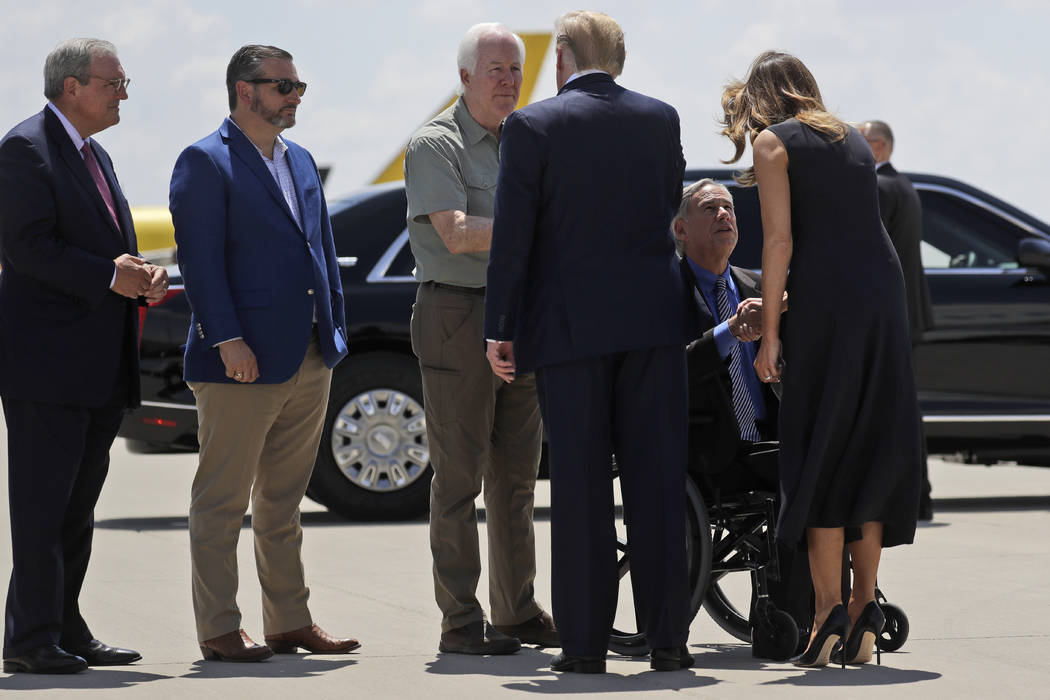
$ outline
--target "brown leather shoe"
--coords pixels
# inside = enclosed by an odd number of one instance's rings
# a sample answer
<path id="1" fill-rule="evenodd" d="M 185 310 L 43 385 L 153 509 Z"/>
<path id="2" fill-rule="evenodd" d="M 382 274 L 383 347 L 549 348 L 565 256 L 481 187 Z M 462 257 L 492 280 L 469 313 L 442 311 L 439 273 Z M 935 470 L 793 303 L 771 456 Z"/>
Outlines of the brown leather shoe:
<path id="1" fill-rule="evenodd" d="M 244 630 L 240 630 L 227 633 L 200 643 L 200 649 L 205 660 L 212 660 L 238 662 L 253 662 L 260 661 L 270 658 L 274 652 L 267 646 L 255 644 L 248 636 Z"/>
<path id="2" fill-rule="evenodd" d="M 362 645 L 355 639 L 349 638 L 345 639 L 333 638 L 315 624 L 279 634 L 265 636 L 266 645 L 275 653 L 282 654 L 289 654 L 296 653 L 299 647 L 313 653 L 333 654 L 346 653 L 357 649 Z"/>
<path id="3" fill-rule="evenodd" d="M 546 647 L 559 648 L 561 645 L 555 624 L 550 614 L 542 611 L 540 614 L 521 623 L 514 625 L 494 625 L 498 631 L 509 636 L 518 638 L 522 644 L 528 644 Z"/>

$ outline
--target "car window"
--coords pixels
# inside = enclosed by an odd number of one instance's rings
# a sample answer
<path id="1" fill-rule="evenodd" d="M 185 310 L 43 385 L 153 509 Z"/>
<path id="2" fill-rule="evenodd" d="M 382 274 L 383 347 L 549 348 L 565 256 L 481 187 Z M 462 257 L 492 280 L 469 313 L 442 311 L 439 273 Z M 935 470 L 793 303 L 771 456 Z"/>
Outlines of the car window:
<path id="1" fill-rule="evenodd" d="M 408 240 L 406 227 L 403 233 L 402 238 L 397 241 L 400 243 L 400 248 L 386 272 L 386 276 L 401 278 L 407 277 L 411 278 L 415 267 L 415 263 Z"/>
<path id="2" fill-rule="evenodd" d="M 952 194 L 924 188 L 920 184 L 917 188 L 923 205 L 924 235 L 921 252 L 924 267 L 928 269 L 949 268 L 993 268 L 1006 269 L 1019 267 L 1016 258 L 1018 241 L 1026 235 L 1021 229 L 992 212 Z"/>

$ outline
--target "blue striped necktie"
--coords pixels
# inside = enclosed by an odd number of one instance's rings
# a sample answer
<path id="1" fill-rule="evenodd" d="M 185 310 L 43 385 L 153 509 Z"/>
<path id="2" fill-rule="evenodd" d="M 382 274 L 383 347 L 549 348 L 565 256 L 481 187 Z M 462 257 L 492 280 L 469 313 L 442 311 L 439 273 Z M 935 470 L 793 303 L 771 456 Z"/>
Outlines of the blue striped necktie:
<path id="1" fill-rule="evenodd" d="M 744 376 L 743 353 L 739 342 L 733 342 L 730 352 L 730 363 L 729 370 L 731 379 L 733 407 L 739 425 L 741 439 L 754 442 L 761 439 L 755 423 L 755 411 L 752 399 Z M 719 276 L 716 281 L 715 288 L 717 308 L 720 322 L 726 321 L 733 315 L 728 292 L 728 284 L 725 276 Z"/>

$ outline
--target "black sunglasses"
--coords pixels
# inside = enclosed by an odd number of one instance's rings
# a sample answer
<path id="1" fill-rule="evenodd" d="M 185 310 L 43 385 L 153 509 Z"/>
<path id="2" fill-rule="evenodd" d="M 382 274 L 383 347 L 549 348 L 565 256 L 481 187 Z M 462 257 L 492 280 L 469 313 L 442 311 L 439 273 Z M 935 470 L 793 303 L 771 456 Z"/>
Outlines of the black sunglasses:
<path id="1" fill-rule="evenodd" d="M 308 85 L 304 82 L 294 82 L 290 79 L 284 78 L 279 79 L 275 78 L 257 78 L 244 81 L 254 84 L 275 84 L 278 92 L 282 95 L 287 95 L 294 89 L 301 98 L 304 94 Z"/>

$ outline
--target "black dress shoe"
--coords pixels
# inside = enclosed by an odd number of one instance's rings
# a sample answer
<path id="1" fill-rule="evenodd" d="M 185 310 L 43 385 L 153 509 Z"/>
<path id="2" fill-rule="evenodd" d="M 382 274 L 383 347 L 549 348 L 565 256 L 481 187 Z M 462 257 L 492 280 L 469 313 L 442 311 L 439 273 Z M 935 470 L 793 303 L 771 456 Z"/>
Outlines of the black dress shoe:
<path id="1" fill-rule="evenodd" d="M 521 649 L 521 642 L 516 638 L 505 635 L 493 628 L 487 621 L 481 620 L 450 630 L 441 634 L 439 645 L 439 651 L 446 653 L 457 653 L 479 655 L 498 655 L 515 653 Z"/>
<path id="2" fill-rule="evenodd" d="M 83 658 L 89 666 L 99 666 L 124 665 L 132 663 L 141 659 L 141 654 L 137 651 L 109 646 L 96 639 L 92 640 L 79 646 L 67 646 L 69 651 Z"/>
<path id="3" fill-rule="evenodd" d="M 598 674 L 606 672 L 606 662 L 604 656 L 577 656 L 568 654 L 563 651 L 553 658 L 551 665 L 551 670 L 559 672 L 571 672 L 589 674 Z"/>
<path id="4" fill-rule="evenodd" d="M 45 644 L 19 656 L 4 658 L 3 663 L 3 672 L 10 673 L 69 674 L 86 670 L 88 665 L 83 658 L 69 653 L 54 644 Z"/>
<path id="5" fill-rule="evenodd" d="M 650 656 L 650 664 L 652 670 L 659 671 L 673 671 L 688 668 L 694 665 L 695 660 L 686 647 L 677 647 L 657 648 L 652 650 Z"/>

